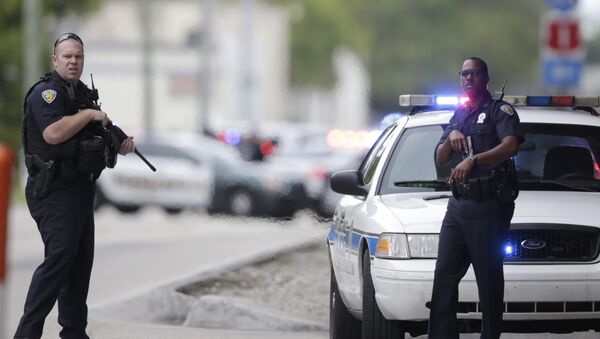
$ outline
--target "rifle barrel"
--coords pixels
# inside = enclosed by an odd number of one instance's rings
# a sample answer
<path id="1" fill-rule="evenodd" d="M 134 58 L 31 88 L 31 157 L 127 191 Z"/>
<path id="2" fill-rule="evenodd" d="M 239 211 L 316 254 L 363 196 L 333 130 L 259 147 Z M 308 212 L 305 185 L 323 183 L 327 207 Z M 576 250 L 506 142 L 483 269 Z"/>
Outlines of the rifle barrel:
<path id="1" fill-rule="evenodd" d="M 154 172 L 156 172 L 156 168 L 136 149 L 138 148 L 136 148 L 134 152 L 141 160 L 145 162 L 150 169 Z"/>

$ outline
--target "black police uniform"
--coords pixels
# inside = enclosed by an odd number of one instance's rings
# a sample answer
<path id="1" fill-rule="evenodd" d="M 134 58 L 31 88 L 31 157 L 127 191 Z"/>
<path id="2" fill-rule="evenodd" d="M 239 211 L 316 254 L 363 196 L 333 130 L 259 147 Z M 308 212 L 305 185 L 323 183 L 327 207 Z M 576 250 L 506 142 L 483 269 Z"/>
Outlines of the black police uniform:
<path id="1" fill-rule="evenodd" d="M 496 338 L 500 337 L 503 308 L 504 278 L 503 273 L 503 247 L 514 211 L 513 199 L 503 202 L 499 200 L 495 185 L 490 187 L 492 181 L 503 178 L 489 179 L 494 171 L 514 169 L 510 159 L 497 168 L 477 164 L 469 173 L 467 177 L 471 183 L 481 178 L 481 191 L 476 193 L 462 191 L 449 199 L 447 210 L 441 229 L 430 310 L 429 338 L 434 339 L 459 338 L 456 322 L 456 317 L 458 302 L 458 284 L 472 263 L 478 285 L 480 306 L 482 314 L 482 338 Z M 505 136 L 514 135 L 523 140 L 518 131 L 519 119 L 514 109 L 505 102 L 493 100 L 487 91 L 486 96 L 479 107 L 464 106 L 457 109 L 451 119 L 440 140 L 440 144 L 444 143 L 450 132 L 456 129 L 471 139 L 473 154 L 478 154 L 491 149 L 498 145 Z M 453 152 L 453 162 L 456 163 L 462 160 L 463 155 Z M 512 193 L 516 193 L 517 187 L 510 187 Z"/>
<path id="2" fill-rule="evenodd" d="M 44 161 L 55 161 L 55 173 L 48 192 L 41 197 L 34 194 L 34 188 L 39 177 L 32 174 L 37 170 L 28 166 L 30 172 L 25 191 L 29 211 L 36 222 L 45 247 L 44 261 L 34 272 L 25 303 L 24 312 L 14 337 L 40 338 L 45 319 L 57 300 L 59 309 L 58 321 L 63 328 L 60 334 L 61 338 L 89 338 L 85 333 L 87 322 L 87 296 L 93 259 L 94 243 L 94 222 L 93 209 L 95 190 L 95 180 L 100 172 L 91 173 L 84 168 L 78 167 L 78 144 L 82 138 L 93 138 L 98 128 L 90 124 L 83 129 L 71 139 L 59 145 L 51 145 L 45 142 L 41 132 L 47 127 L 65 116 L 77 113 L 81 108 L 91 108 L 93 103 L 89 96 L 90 90 L 81 82 L 74 86 L 60 78 L 55 72 L 48 74 L 32 87 L 25 98 L 25 107 L 23 123 L 23 142 L 26 155 L 36 155 Z"/>

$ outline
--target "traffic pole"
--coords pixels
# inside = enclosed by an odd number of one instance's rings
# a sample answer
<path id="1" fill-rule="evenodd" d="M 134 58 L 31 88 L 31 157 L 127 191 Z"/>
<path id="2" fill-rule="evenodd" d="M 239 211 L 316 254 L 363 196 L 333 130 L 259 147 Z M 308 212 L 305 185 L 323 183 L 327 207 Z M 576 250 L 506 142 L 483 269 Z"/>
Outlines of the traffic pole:
<path id="1" fill-rule="evenodd" d="M 6 311 L 5 284 L 6 272 L 7 233 L 8 213 L 11 188 L 11 175 L 14 158 L 13 153 L 7 145 L 0 143 L 0 335 L 6 332 L 5 323 Z"/>

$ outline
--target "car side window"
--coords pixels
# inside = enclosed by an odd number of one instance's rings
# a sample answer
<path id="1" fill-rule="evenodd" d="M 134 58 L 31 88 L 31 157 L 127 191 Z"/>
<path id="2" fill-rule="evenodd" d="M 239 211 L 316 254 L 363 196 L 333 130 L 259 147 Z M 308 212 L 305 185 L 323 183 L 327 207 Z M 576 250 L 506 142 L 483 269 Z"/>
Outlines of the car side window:
<path id="1" fill-rule="evenodd" d="M 383 151 L 389 147 L 390 142 L 387 142 L 393 130 L 395 129 L 396 125 L 394 124 L 385 129 L 370 150 L 365 159 L 361 165 L 359 169 L 363 177 L 363 181 L 364 185 L 368 185 L 371 183 L 375 171 L 383 153 Z"/>

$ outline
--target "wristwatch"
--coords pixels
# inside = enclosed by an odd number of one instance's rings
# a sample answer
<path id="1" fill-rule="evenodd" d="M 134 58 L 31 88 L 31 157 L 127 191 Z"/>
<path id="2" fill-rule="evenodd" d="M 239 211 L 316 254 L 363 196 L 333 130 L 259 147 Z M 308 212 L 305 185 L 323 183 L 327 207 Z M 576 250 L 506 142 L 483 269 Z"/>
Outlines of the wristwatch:
<path id="1" fill-rule="evenodd" d="M 478 155 L 476 154 L 471 154 L 468 158 L 473 161 L 474 166 L 478 165 L 477 164 L 478 159 Z"/>

